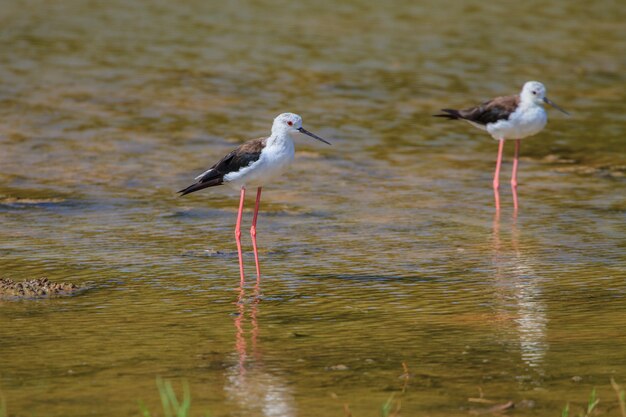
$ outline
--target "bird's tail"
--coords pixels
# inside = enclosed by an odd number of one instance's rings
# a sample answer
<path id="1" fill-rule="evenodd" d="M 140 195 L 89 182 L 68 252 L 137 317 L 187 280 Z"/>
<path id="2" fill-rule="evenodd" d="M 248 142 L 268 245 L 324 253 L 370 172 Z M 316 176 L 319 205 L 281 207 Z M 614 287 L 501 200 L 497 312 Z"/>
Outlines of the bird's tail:
<path id="1" fill-rule="evenodd" d="M 220 185 L 224 182 L 222 177 L 218 177 L 204 182 L 198 182 L 193 184 L 182 190 L 178 191 L 182 196 L 210 187 Z"/>
<path id="2" fill-rule="evenodd" d="M 446 118 L 450 120 L 456 120 L 461 119 L 463 118 L 459 112 L 458 110 L 452 109 L 442 109 L 442 111 L 446 114 L 436 114 L 432 116 L 437 117 L 439 117 Z"/>

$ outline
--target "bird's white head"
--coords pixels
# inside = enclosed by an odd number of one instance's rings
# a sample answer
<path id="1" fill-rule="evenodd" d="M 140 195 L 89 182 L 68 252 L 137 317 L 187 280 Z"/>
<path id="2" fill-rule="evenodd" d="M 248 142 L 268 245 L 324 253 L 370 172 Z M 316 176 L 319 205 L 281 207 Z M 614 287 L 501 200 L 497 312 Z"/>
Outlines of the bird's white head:
<path id="1" fill-rule="evenodd" d="M 302 127 L 302 119 L 299 115 L 292 113 L 282 113 L 274 119 L 272 127 L 272 135 L 280 136 L 280 135 L 293 133 L 296 132 L 302 133 L 330 145 L 330 143 L 324 139 L 308 131 Z"/>
<path id="2" fill-rule="evenodd" d="M 292 133 L 303 127 L 302 126 L 302 119 L 299 115 L 292 113 L 282 113 L 275 118 L 273 124 L 272 128 L 272 132 L 277 134 L 282 133 Z"/>
<path id="3" fill-rule="evenodd" d="M 529 81 L 524 84 L 520 96 L 522 103 L 526 103 L 538 105 L 542 105 L 544 103 L 550 104 L 553 107 L 567 115 L 570 114 L 564 110 L 557 105 L 546 97 L 546 90 L 545 86 L 541 83 L 536 81 Z"/>
<path id="4" fill-rule="evenodd" d="M 546 90 L 545 86 L 541 83 L 536 81 L 529 81 L 524 84 L 521 93 L 521 100 L 524 102 L 539 104 L 542 104 L 546 94 Z"/>

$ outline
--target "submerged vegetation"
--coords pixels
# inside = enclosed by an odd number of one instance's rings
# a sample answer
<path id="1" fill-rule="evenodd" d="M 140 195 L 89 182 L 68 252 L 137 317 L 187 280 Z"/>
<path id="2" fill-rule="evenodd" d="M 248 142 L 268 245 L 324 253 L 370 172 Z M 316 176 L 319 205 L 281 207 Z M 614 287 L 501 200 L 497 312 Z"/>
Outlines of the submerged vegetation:
<path id="1" fill-rule="evenodd" d="M 602 415 L 606 413 L 598 410 L 598 406 L 600 402 L 600 399 L 597 395 L 596 388 L 593 388 L 588 399 L 586 406 L 580 408 L 580 410 L 575 414 L 573 414 L 569 401 L 562 410 L 561 417 L 590 417 L 596 415 Z M 626 393 L 616 382 L 613 377 L 611 380 L 611 385 L 616 394 L 619 406 L 621 417 L 626 417 Z"/>
<path id="2" fill-rule="evenodd" d="M 152 414 L 143 401 L 138 401 L 142 417 L 154 417 L 158 416 L 169 417 L 192 417 L 191 410 L 191 392 L 187 380 L 182 380 L 182 395 L 180 399 L 175 391 L 171 380 L 156 377 L 156 382 L 162 409 L 160 413 Z M 596 388 L 593 388 L 585 405 L 575 412 L 570 402 L 566 404 L 561 413 L 561 417 L 587 417 L 609 415 L 615 415 L 614 408 L 619 408 L 621 417 L 626 417 L 626 392 L 611 378 L 611 386 L 616 393 L 618 406 L 612 405 L 602 410 L 598 408 L 600 401 Z M 380 417 L 400 417 L 403 397 L 407 390 L 410 377 L 407 365 L 403 363 L 404 371 L 402 375 L 403 385 L 400 392 L 392 393 L 386 401 L 380 407 Z M 501 414 L 511 409 L 516 408 L 512 401 L 502 404 L 498 404 L 483 410 L 468 410 L 471 415 L 492 414 Z M 0 390 L 0 417 L 8 417 L 6 400 Z M 481 390 L 481 398 L 469 398 L 470 402 L 478 402 L 487 404 L 495 402 L 483 398 Z M 350 409 L 349 404 L 344 403 L 344 417 L 355 417 Z M 211 417 L 210 412 L 205 412 L 201 417 Z"/>
<path id="3" fill-rule="evenodd" d="M 171 381 L 162 379 L 163 378 L 157 376 L 156 383 L 162 405 L 163 417 L 190 417 L 191 399 L 191 395 L 189 385 L 187 381 L 183 380 L 182 384 L 183 388 L 182 400 L 179 400 L 175 392 Z M 152 417 L 152 415 L 143 402 L 140 401 L 139 405 L 142 412 L 142 417 Z"/>
<path id="4" fill-rule="evenodd" d="M 590 417 L 593 413 L 600 401 L 597 396 L 595 387 L 591 393 L 588 401 L 586 409 L 582 410 L 578 415 L 580 417 Z M 561 414 L 564 417 L 569 417 L 570 409 L 570 405 L 571 404 L 567 403 Z"/>
<path id="5" fill-rule="evenodd" d="M 406 393 L 410 376 L 409 370 L 406 362 L 402 362 L 403 372 L 402 377 L 403 381 L 403 385 L 400 393 L 392 393 L 386 401 L 382 404 L 380 409 L 382 417 L 396 417 L 400 415 L 403 395 Z M 345 417 L 354 417 L 350 409 L 349 404 L 345 403 L 344 406 L 344 411 Z"/>
<path id="6" fill-rule="evenodd" d="M 171 381 L 157 377 L 156 382 L 162 406 L 162 416 L 167 417 L 191 417 L 190 411 L 191 407 L 191 396 L 188 381 L 182 380 L 182 399 L 179 399 L 175 392 Z M 397 417 L 401 415 L 403 397 L 407 390 L 410 377 L 408 366 L 403 362 L 403 384 L 400 391 L 392 393 L 389 397 L 380 407 L 380 417 Z M 570 402 L 562 410 L 561 417 L 586 417 L 608 415 L 608 410 L 599 411 L 598 406 L 601 402 L 594 387 L 585 406 L 581 406 L 580 410 L 574 414 Z M 509 401 L 502 404 L 491 405 L 489 408 L 477 410 L 469 410 L 470 414 L 476 415 L 487 414 L 500 414 L 512 409 L 517 408 L 513 401 Z M 611 385 L 617 396 L 621 417 L 626 417 L 626 392 L 611 378 Z M 493 404 L 497 402 L 485 399 L 481 390 L 479 398 L 469 398 L 470 402 Z M 343 403 L 344 417 L 355 417 L 352 412 L 348 403 Z M 143 417 L 153 417 L 143 402 L 139 402 L 140 407 Z M 0 395 L 0 417 L 4 417 L 6 413 L 2 414 L 2 399 Z M 204 417 L 210 417 L 210 413 L 205 413 Z"/>

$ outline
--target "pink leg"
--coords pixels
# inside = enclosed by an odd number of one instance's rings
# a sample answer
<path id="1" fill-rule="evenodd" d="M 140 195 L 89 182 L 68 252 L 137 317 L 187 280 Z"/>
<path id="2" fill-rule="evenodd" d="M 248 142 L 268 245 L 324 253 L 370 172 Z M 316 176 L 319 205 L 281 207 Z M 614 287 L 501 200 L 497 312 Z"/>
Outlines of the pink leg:
<path id="1" fill-rule="evenodd" d="M 499 197 L 499 177 L 505 140 L 501 139 L 499 142 L 499 146 L 497 159 L 493 182 L 494 195 L 495 197 L 496 210 L 500 210 Z"/>
<path id="2" fill-rule="evenodd" d="M 517 184 L 518 186 L 517 179 L 518 161 L 519 155 L 520 143 L 520 139 L 515 140 L 515 149 L 513 165 L 512 172 L 511 185 L 514 203 L 514 210 L 517 211 L 518 207 Z"/>
<path id="3" fill-rule="evenodd" d="M 257 276 L 257 282 L 259 282 L 261 277 L 260 272 L 260 268 L 258 254 L 256 238 L 256 228 L 258 213 L 260 202 L 262 187 L 258 187 L 257 196 L 256 198 L 255 209 L 251 227 L 250 232 L 252 240 L 255 260 Z"/>
<path id="4" fill-rule="evenodd" d="M 239 207 L 236 225 L 235 232 L 238 253 L 240 272 L 240 282 L 243 287 L 245 279 L 241 244 L 241 222 L 242 218 L 245 195 L 245 187 L 242 187 L 241 190 Z"/>

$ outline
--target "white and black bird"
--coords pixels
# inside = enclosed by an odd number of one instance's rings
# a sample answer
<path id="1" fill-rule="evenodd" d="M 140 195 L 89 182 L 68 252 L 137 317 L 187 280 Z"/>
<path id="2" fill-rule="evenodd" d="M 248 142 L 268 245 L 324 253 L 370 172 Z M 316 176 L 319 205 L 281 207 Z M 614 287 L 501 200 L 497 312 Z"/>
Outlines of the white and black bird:
<path id="1" fill-rule="evenodd" d="M 260 279 L 260 271 L 256 241 L 256 226 L 262 187 L 264 185 L 284 172 L 288 165 L 293 161 L 295 153 L 294 143 L 291 134 L 296 133 L 302 133 L 330 145 L 328 141 L 308 131 L 302 127 L 302 119 L 299 115 L 291 113 L 283 113 L 275 118 L 272 127 L 270 136 L 254 139 L 244 143 L 229 153 L 206 171 L 195 178 L 196 182 L 178 192 L 184 195 L 210 187 L 226 184 L 230 185 L 240 190 L 240 201 L 235 232 L 238 250 L 241 280 L 244 281 L 244 275 L 240 236 L 240 230 L 246 186 L 253 186 L 258 187 L 254 214 L 250 231 L 252 239 L 257 273 L 257 279 Z"/>
<path id="2" fill-rule="evenodd" d="M 499 187 L 499 175 L 505 139 L 515 139 L 515 152 L 511 182 L 513 190 L 517 188 L 517 172 L 520 143 L 521 139 L 537 134 L 544 128 L 547 122 L 547 114 L 543 107 L 544 102 L 566 114 L 570 114 L 546 97 L 546 88 L 542 83 L 535 81 L 528 81 L 524 85 L 519 95 L 498 97 L 487 101 L 477 106 L 462 110 L 448 109 L 441 109 L 445 114 L 436 114 L 435 117 L 442 117 L 454 120 L 463 120 L 489 133 L 495 139 L 499 141 L 499 147 L 495 173 L 493 181 L 493 186 L 496 193 L 496 205 L 499 206 L 497 191 Z M 517 208 L 517 198 L 513 199 Z"/>

